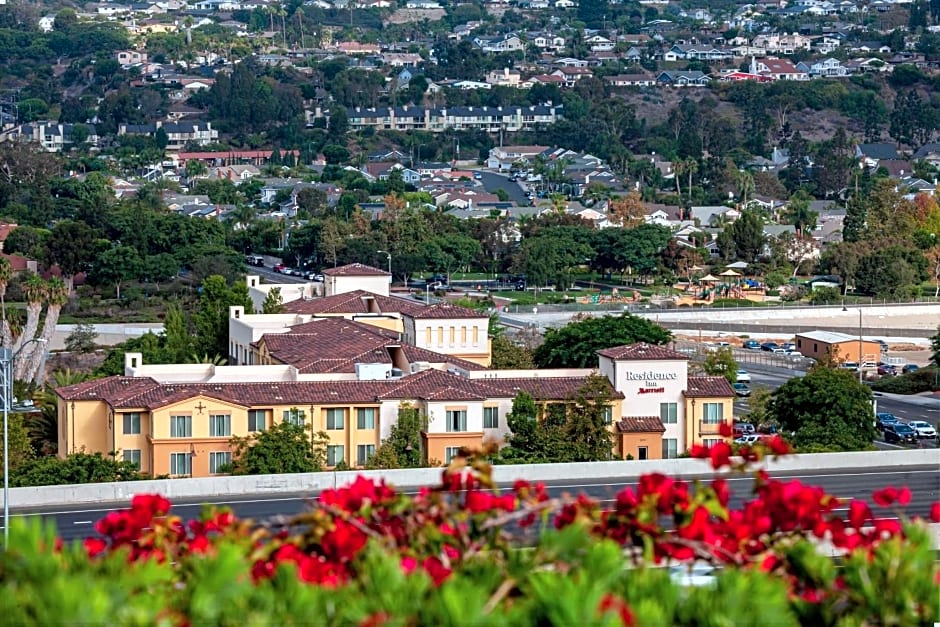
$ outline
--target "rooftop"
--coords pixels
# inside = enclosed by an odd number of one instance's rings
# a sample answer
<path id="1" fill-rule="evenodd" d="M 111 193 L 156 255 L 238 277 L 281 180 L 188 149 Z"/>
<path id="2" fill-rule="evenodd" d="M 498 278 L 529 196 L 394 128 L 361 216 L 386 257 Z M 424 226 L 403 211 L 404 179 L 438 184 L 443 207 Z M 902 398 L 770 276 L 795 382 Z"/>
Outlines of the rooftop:
<path id="1" fill-rule="evenodd" d="M 635 343 L 637 344 L 626 345 L 604 349 L 596 352 L 600 355 L 615 360 L 627 361 L 638 360 L 688 360 L 688 356 L 684 354 L 660 345 L 652 345 L 644 343 Z"/>
<path id="2" fill-rule="evenodd" d="M 639 416 L 637 417 L 624 417 L 615 425 L 618 433 L 660 433 L 665 432 L 665 428 L 659 416 Z"/>
<path id="3" fill-rule="evenodd" d="M 837 332 L 827 331 L 812 331 L 795 334 L 799 338 L 804 338 L 829 344 L 835 344 L 849 342 L 859 342 L 859 336 Z"/>
<path id="4" fill-rule="evenodd" d="M 324 269 L 322 273 L 327 276 L 389 276 L 388 272 L 374 267 L 359 263 L 354 263 L 336 267 Z"/>
<path id="5" fill-rule="evenodd" d="M 735 395 L 733 388 L 726 378 L 719 376 L 689 376 L 687 382 L 687 389 L 684 394 L 687 397 L 734 397 Z"/>

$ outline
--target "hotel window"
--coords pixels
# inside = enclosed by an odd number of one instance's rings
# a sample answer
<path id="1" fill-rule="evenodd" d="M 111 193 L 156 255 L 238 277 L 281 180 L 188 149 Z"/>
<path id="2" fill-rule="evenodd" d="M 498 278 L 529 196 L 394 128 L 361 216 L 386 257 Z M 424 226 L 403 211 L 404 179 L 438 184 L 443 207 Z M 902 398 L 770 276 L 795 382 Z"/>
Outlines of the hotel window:
<path id="1" fill-rule="evenodd" d="M 345 409 L 340 408 L 325 409 L 326 415 L 326 426 L 327 430 L 344 430 Z"/>
<path id="2" fill-rule="evenodd" d="M 452 347 L 455 343 L 455 337 L 456 333 L 455 331 L 455 327 L 451 326 L 450 328 L 449 326 L 449 343 Z"/>
<path id="3" fill-rule="evenodd" d="M 344 445 L 327 445 L 327 466 L 336 466 L 345 460 L 344 449 Z"/>
<path id="4" fill-rule="evenodd" d="M 660 403 L 660 417 L 663 424 L 677 424 L 677 403 Z"/>
<path id="5" fill-rule="evenodd" d="M 467 341 L 467 330 L 466 326 L 462 326 L 460 335 L 461 337 L 461 345 L 466 345 Z"/>
<path id="6" fill-rule="evenodd" d="M 135 412 L 133 413 L 127 413 L 123 414 L 123 435 L 136 435 L 141 433 L 141 418 L 140 413 Z"/>
<path id="7" fill-rule="evenodd" d="M 169 474 L 175 476 L 192 475 L 191 454 L 189 453 L 170 453 L 170 470 Z"/>
<path id="8" fill-rule="evenodd" d="M 141 466 L 141 449 L 128 449 L 123 451 L 123 461 L 128 462 L 135 464 L 139 470 Z"/>
<path id="9" fill-rule="evenodd" d="M 425 344 L 426 346 L 430 346 L 432 342 L 432 329 L 428 326 L 425 331 Z"/>
<path id="10" fill-rule="evenodd" d="M 711 438 L 705 438 L 707 439 L 703 439 L 703 445 L 708 448 L 710 448 L 715 445 L 723 441 L 724 440 Z"/>
<path id="11" fill-rule="evenodd" d="M 483 428 L 493 428 L 491 429 L 499 428 L 498 411 L 498 407 L 483 407 Z"/>
<path id="12" fill-rule="evenodd" d="M 677 439 L 673 438 L 664 438 L 662 441 L 662 459 L 674 459 L 678 456 L 677 445 Z"/>
<path id="13" fill-rule="evenodd" d="M 441 325 L 437 329 L 437 340 L 438 346 L 443 346 L 444 342 L 444 329 Z"/>
<path id="14" fill-rule="evenodd" d="M 357 429 L 375 429 L 375 408 L 359 408 L 357 411 Z"/>
<path id="15" fill-rule="evenodd" d="M 282 418 L 283 422 L 297 426 L 305 426 L 305 412 L 296 408 L 291 408 L 293 409 L 283 411 Z"/>
<path id="16" fill-rule="evenodd" d="M 723 421 L 723 403 L 703 403 L 703 422 L 706 424 L 718 424 Z"/>
<path id="17" fill-rule="evenodd" d="M 609 405 L 604 407 L 604 425 L 608 425 L 612 424 L 613 414 L 613 407 Z"/>
<path id="18" fill-rule="evenodd" d="M 375 453 L 375 445 L 370 444 L 368 445 L 357 445 L 357 465 L 362 466 L 367 465 Z"/>
<path id="19" fill-rule="evenodd" d="M 231 452 L 226 451 L 220 452 L 209 452 L 209 474 L 220 474 L 220 468 L 231 464 Z"/>
<path id="20" fill-rule="evenodd" d="M 231 436 L 231 419 L 230 415 L 209 415 L 209 437 L 226 437 Z"/>
<path id="21" fill-rule="evenodd" d="M 448 410 L 446 413 L 446 432 L 467 432 L 467 414 L 466 410 Z"/>
<path id="22" fill-rule="evenodd" d="M 266 427 L 266 418 L 267 410 L 248 410 L 248 432 L 255 432 L 264 431 Z"/>
<path id="23" fill-rule="evenodd" d="M 170 438 L 177 438 L 192 437 L 192 416 L 170 416 Z"/>
<path id="24" fill-rule="evenodd" d="M 461 447 L 445 447 L 445 463 L 448 464 L 453 460 L 453 458 L 458 456 Z"/>
<path id="25" fill-rule="evenodd" d="M 475 326 L 474 325 L 472 332 L 472 340 L 474 345 L 478 345 L 479 343 L 479 328 Z"/>

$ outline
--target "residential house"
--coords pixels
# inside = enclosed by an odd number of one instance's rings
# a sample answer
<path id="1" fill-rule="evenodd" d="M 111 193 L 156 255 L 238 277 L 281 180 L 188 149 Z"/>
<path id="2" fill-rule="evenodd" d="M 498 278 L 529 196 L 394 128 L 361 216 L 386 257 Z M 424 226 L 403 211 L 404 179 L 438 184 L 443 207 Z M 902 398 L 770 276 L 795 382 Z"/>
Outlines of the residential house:
<path id="1" fill-rule="evenodd" d="M 857 145 L 855 151 L 856 158 L 860 163 L 860 167 L 876 169 L 881 161 L 892 160 L 900 160 L 896 147 L 893 143 L 884 143 L 865 143 Z"/>
<path id="2" fill-rule="evenodd" d="M 155 138 L 161 128 L 166 133 L 168 141 L 167 150 L 174 151 L 180 151 L 188 145 L 195 145 L 204 146 L 216 142 L 219 137 L 218 130 L 212 128 L 211 122 L 186 121 L 174 122 L 159 122 L 138 125 L 122 124 L 118 126 L 118 135 L 143 135 Z"/>
<path id="3" fill-rule="evenodd" d="M 809 80 L 809 73 L 798 69 L 791 61 L 785 59 L 769 58 L 760 59 L 752 58 L 750 66 L 750 73 L 762 75 L 770 77 L 776 80 Z"/>
<path id="4" fill-rule="evenodd" d="M 498 70 L 493 70 L 486 74 L 485 82 L 495 86 L 519 87 L 521 80 L 521 74 L 517 72 L 512 71 L 508 68 L 504 68 L 502 71 Z"/>
<path id="5" fill-rule="evenodd" d="M 130 66 L 147 63 L 148 59 L 148 55 L 146 51 L 130 50 L 120 50 L 115 53 L 115 57 L 122 67 L 126 68 Z"/>
<path id="6" fill-rule="evenodd" d="M 656 78 L 649 74 L 642 73 L 638 74 L 622 74 L 605 77 L 605 81 L 612 87 L 618 88 L 627 87 L 650 87 L 656 85 Z"/>
<path id="7" fill-rule="evenodd" d="M 565 87 L 572 88 L 580 79 L 593 76 L 593 72 L 589 69 L 584 67 L 563 66 L 555 70 L 550 74 L 562 79 Z"/>
<path id="8" fill-rule="evenodd" d="M 827 78 L 836 77 L 844 77 L 848 75 L 848 70 L 838 59 L 832 58 L 826 59 L 814 62 L 801 62 L 796 64 L 797 70 L 808 73 L 812 77 L 823 77 Z"/>
<path id="9" fill-rule="evenodd" d="M 708 75 L 706 75 L 701 71 L 696 70 L 694 71 L 664 71 L 659 74 L 656 79 L 659 84 L 678 87 L 702 87 L 707 86 L 711 79 Z"/>
<path id="10" fill-rule="evenodd" d="M 772 54 L 793 55 L 799 50 L 810 50 L 812 45 L 812 40 L 808 37 L 803 36 L 797 33 L 779 35 L 778 34 L 758 35 L 751 41 L 752 45 L 764 48 L 768 53 Z"/>
<path id="11" fill-rule="evenodd" d="M 940 168 L 940 143 L 929 143 L 922 146 L 915 151 L 912 156 L 912 161 L 924 161 L 934 167 Z"/>
<path id="12" fill-rule="evenodd" d="M 0 132 L 0 141 L 35 143 L 40 145 L 46 152 L 60 152 L 74 145 L 75 139 L 79 134 L 74 132 L 76 128 L 82 128 L 81 135 L 87 135 L 82 142 L 95 149 L 98 145 L 99 139 L 94 125 L 66 124 L 48 121 L 39 121 L 7 128 Z"/>
<path id="13" fill-rule="evenodd" d="M 522 51 L 526 46 L 519 36 L 513 33 L 503 35 L 494 37 L 486 37 L 478 36 L 473 39 L 473 43 L 479 47 L 482 51 L 496 53 Z"/>
<path id="14" fill-rule="evenodd" d="M 533 130 L 544 124 L 552 124 L 562 117 L 562 107 L 549 104 L 524 107 L 460 107 L 446 108 L 400 107 L 373 109 L 354 108 L 348 111 L 350 125 L 353 130 L 372 128 L 376 130 L 421 130 L 433 132 L 442 132 L 449 129 L 470 130 L 480 130 L 493 133 Z M 489 88 L 489 84 L 483 83 Z"/>

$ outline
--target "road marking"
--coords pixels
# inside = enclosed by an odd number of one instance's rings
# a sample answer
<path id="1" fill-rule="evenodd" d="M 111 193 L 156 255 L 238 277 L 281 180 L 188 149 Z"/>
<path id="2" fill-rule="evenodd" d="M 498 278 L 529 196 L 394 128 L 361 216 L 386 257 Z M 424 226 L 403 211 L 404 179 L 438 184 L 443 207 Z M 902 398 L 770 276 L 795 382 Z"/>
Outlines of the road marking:
<path id="1" fill-rule="evenodd" d="M 92 524 L 92 521 L 73 521 L 73 525 L 88 525 Z"/>

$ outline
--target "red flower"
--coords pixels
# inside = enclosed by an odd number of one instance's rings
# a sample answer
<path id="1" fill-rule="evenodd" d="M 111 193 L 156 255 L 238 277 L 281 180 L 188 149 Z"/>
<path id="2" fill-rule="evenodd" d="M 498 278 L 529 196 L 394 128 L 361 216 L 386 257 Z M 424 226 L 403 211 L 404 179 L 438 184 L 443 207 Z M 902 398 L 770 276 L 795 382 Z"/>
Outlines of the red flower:
<path id="1" fill-rule="evenodd" d="M 733 429 L 731 423 L 722 422 L 719 427 L 719 432 L 721 436 L 727 438 L 733 436 Z"/>
<path id="2" fill-rule="evenodd" d="M 131 503 L 131 509 L 134 510 L 148 513 L 151 518 L 165 515 L 170 511 L 171 505 L 169 500 L 160 495 L 154 494 L 142 494 L 133 496 Z"/>
<path id="3" fill-rule="evenodd" d="M 864 501 L 854 500 L 850 503 L 849 512 L 849 521 L 852 527 L 856 529 L 861 529 L 864 525 L 865 522 L 871 519 L 871 512 L 869 506 Z"/>
<path id="4" fill-rule="evenodd" d="M 717 500 L 723 507 L 727 507 L 730 497 L 730 489 L 726 480 L 722 478 L 712 479 L 711 486 L 715 492 Z"/>
<path id="5" fill-rule="evenodd" d="M 778 455 L 784 455 L 792 452 L 791 446 L 778 435 L 776 435 L 764 441 L 773 454 Z"/>
<path id="6" fill-rule="evenodd" d="M 359 623 L 359 627 L 381 627 L 390 621 L 390 616 L 383 611 L 378 611 L 366 617 Z"/>
<path id="7" fill-rule="evenodd" d="M 99 538 L 86 538 L 83 543 L 85 549 L 88 556 L 92 558 L 96 557 L 105 551 L 108 545 L 105 541 Z"/>
<path id="8" fill-rule="evenodd" d="M 899 502 L 903 492 L 892 486 L 888 486 L 880 490 L 876 490 L 872 495 L 875 503 L 882 507 L 889 507 L 896 502 Z M 906 497 L 908 503 L 910 499 L 910 494 L 908 489 Z"/>
<path id="9" fill-rule="evenodd" d="M 697 459 L 705 459 L 709 458 L 709 448 L 700 444 L 694 444 L 689 450 L 690 457 Z"/>
<path id="10" fill-rule="evenodd" d="M 730 466 L 730 459 L 732 452 L 731 447 L 725 442 L 718 442 L 709 448 L 709 455 L 713 468 L 716 470 L 726 466 Z"/>
<path id="11" fill-rule="evenodd" d="M 413 572 L 418 566 L 418 561 L 413 557 L 409 556 L 405 556 L 401 558 L 399 564 L 400 568 L 405 575 L 409 574 Z"/>
<path id="12" fill-rule="evenodd" d="M 435 586 L 439 586 L 449 577 L 452 572 L 452 570 L 444 566 L 443 562 L 437 557 L 427 557 L 423 563 L 423 568 L 431 578 Z"/>
<path id="13" fill-rule="evenodd" d="M 208 539 L 205 535 L 198 535 L 188 545 L 190 552 L 194 554 L 204 554 L 208 552 L 211 546 L 211 545 Z"/>
<path id="14" fill-rule="evenodd" d="M 334 562 L 344 562 L 351 561 L 366 544 L 367 538 L 365 534 L 349 522 L 337 518 L 334 522 L 334 529 L 326 533 L 321 540 L 321 546 L 326 557 Z"/>
<path id="15" fill-rule="evenodd" d="M 621 598 L 610 593 L 605 593 L 598 606 L 597 614 L 603 615 L 609 612 L 616 613 L 619 617 L 623 626 L 629 627 L 635 624 L 635 619 L 626 602 Z"/>
<path id="16" fill-rule="evenodd" d="M 931 521 L 935 523 L 940 523 L 940 501 L 932 503 L 929 516 Z"/>

